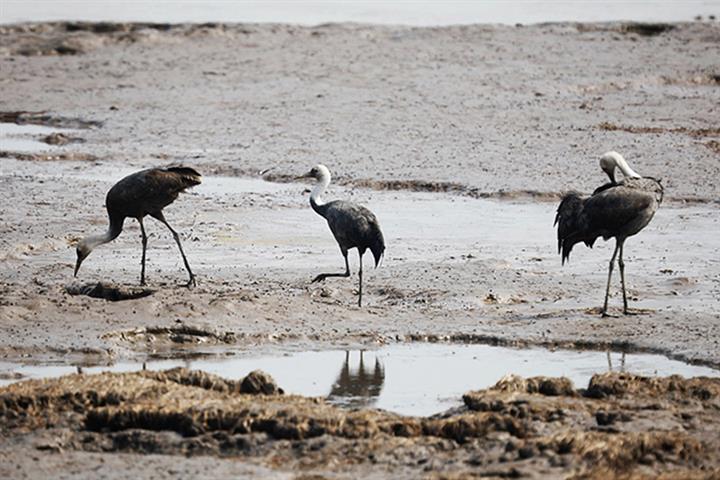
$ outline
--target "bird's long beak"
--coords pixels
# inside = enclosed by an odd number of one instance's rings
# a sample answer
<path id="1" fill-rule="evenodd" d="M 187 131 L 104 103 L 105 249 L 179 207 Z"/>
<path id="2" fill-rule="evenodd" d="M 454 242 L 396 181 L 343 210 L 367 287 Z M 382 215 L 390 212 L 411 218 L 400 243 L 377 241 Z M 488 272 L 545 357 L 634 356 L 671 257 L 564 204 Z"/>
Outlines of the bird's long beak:
<path id="1" fill-rule="evenodd" d="M 74 277 L 77 277 L 77 274 L 84 259 L 80 257 L 78 257 L 76 261 L 76 263 L 74 271 Z"/>
<path id="2" fill-rule="evenodd" d="M 295 177 L 296 180 L 301 180 L 303 179 L 312 177 L 311 172 L 308 172 L 304 174 L 299 176 Z"/>

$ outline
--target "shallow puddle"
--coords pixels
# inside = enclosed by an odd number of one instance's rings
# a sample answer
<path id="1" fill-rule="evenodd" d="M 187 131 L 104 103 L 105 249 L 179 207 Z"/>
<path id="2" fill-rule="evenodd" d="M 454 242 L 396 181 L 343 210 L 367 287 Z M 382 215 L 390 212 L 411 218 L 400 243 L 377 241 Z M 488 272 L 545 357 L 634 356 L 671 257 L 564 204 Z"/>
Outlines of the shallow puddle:
<path id="1" fill-rule="evenodd" d="M 0 123 L 0 150 L 25 153 L 31 153 L 52 150 L 58 147 L 39 141 L 38 136 L 46 136 L 55 133 L 63 133 L 72 132 L 72 130 L 31 124 Z"/>
<path id="2" fill-rule="evenodd" d="M 201 370 L 231 379 L 240 379 L 253 370 L 260 369 L 270 374 L 287 393 L 324 397 L 334 404 L 347 407 L 374 407 L 406 415 L 431 415 L 462 404 L 461 396 L 466 392 L 491 386 L 504 376 L 511 373 L 523 376 L 564 376 L 570 378 L 578 388 L 585 387 L 593 374 L 615 370 L 650 376 L 682 375 L 686 377 L 701 376 L 720 377 L 720 371 L 711 368 L 691 365 L 659 355 L 608 353 L 602 352 L 535 349 L 517 349 L 482 345 L 400 344 L 365 352 L 336 350 L 292 353 L 274 356 L 151 361 L 146 364 L 147 369 L 157 370 L 181 366 Z M 0 362 L 0 385 L 28 378 L 54 377 L 77 372 L 74 366 L 24 366 Z M 132 371 L 142 369 L 141 363 L 120 363 L 110 366 L 82 368 L 85 373 Z"/>

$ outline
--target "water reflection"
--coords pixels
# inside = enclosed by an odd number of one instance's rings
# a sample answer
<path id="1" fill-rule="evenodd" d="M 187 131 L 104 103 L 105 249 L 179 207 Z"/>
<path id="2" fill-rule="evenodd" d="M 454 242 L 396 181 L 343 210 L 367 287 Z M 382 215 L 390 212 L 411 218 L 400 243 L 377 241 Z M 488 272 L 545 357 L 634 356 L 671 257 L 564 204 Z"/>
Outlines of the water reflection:
<path id="1" fill-rule="evenodd" d="M 384 368 L 378 357 L 374 355 L 374 361 L 372 365 L 365 363 L 364 351 L 359 351 L 358 363 L 357 368 L 351 368 L 351 353 L 346 350 L 343 365 L 329 393 L 328 398 L 331 402 L 354 408 L 364 407 L 373 405 L 380 395 L 385 381 L 385 373 Z"/>
<path id="2" fill-rule="evenodd" d="M 619 366 L 615 371 L 623 373 L 626 371 L 625 365 L 626 359 L 626 353 L 622 351 Z M 609 373 L 614 371 L 611 357 L 611 352 L 607 350 L 607 355 L 608 369 Z"/>

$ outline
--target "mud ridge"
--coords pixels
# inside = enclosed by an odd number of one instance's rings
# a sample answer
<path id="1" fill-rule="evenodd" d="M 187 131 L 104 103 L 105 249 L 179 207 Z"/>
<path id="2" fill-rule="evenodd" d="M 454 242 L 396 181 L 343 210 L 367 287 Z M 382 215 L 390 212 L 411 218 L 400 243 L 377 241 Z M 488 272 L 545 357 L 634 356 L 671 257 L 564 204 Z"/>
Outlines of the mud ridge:
<path id="1" fill-rule="evenodd" d="M 70 450 L 205 455 L 251 459 L 274 468 L 318 468 L 329 473 L 336 468 L 360 474 L 369 467 L 407 474 L 486 475 L 492 472 L 515 470 L 525 476 L 566 476 L 639 478 L 649 470 L 659 475 L 704 476 L 720 470 L 716 452 L 720 447 L 720 439 L 715 433 L 720 425 L 720 379 L 647 378 L 627 374 L 609 373 L 593 376 L 587 389 L 578 389 L 566 378 L 507 376 L 489 389 L 467 392 L 463 397 L 464 407 L 431 417 L 404 417 L 377 410 L 347 410 L 329 405 L 320 399 L 282 394 L 269 376 L 255 371 L 238 383 L 200 372 L 180 368 L 162 372 L 108 373 L 93 375 L 71 375 L 51 380 L 26 380 L 0 389 L 0 430 L 6 438 L 38 434 L 45 438 L 57 429 L 65 433 L 54 436 L 53 449 Z M 267 391 L 243 391 L 243 386 L 249 377 L 256 377 L 257 383 L 269 386 Z M 434 461 L 418 461 L 419 454 Z"/>
<path id="2" fill-rule="evenodd" d="M 555 202 L 562 198 L 564 192 L 558 192 L 531 190 L 514 190 L 482 191 L 478 188 L 452 182 L 437 182 L 421 180 L 378 180 L 339 178 L 333 180 L 333 183 L 352 188 L 362 188 L 379 191 L 400 191 L 438 193 L 447 193 L 477 199 L 504 200 L 526 200 L 531 199 L 543 202 Z M 720 198 L 706 198 L 694 196 L 667 196 L 664 200 L 668 203 L 695 204 L 701 204 L 720 203 Z M 295 176 L 284 174 L 267 174 L 262 177 L 265 181 L 280 183 L 292 183 L 298 181 Z"/>
<path id="3" fill-rule="evenodd" d="M 43 111 L 0 111 L 0 123 L 15 123 L 19 125 L 28 124 L 70 129 L 78 129 L 99 128 L 103 126 L 104 122 L 95 120 L 89 120 L 73 117 L 66 117 L 49 114 Z"/>
<path id="4" fill-rule="evenodd" d="M 666 349 L 641 346 L 628 341 L 616 341 L 608 342 L 604 341 L 562 340 L 547 341 L 543 340 L 507 338 L 494 335 L 470 334 L 438 335 L 433 334 L 416 333 L 395 337 L 395 341 L 409 342 L 473 344 L 517 348 L 539 347 L 547 349 L 557 349 L 587 351 L 592 351 L 655 354 L 662 355 L 670 359 L 684 362 L 689 364 L 709 367 L 720 370 L 720 361 L 690 358 L 682 354 L 678 354 Z"/>
<path id="5" fill-rule="evenodd" d="M 162 326 L 139 328 L 127 331 L 115 332 L 111 332 L 102 336 L 106 339 L 116 339 L 133 343 L 142 342 L 151 343 L 190 344 L 205 343 L 228 344 L 236 343 L 237 339 L 233 332 L 218 333 L 208 329 L 182 324 L 168 327 Z"/>
<path id="6" fill-rule="evenodd" d="M 606 131 L 622 131 L 630 133 L 643 134 L 655 134 L 666 133 L 685 134 L 697 138 L 720 136 L 720 128 L 716 127 L 708 128 L 694 129 L 686 127 L 647 127 L 629 126 L 617 125 L 610 122 L 602 122 L 597 127 L 598 129 Z"/>
<path id="7" fill-rule="evenodd" d="M 40 162 L 53 161 L 71 161 L 94 162 L 98 160 L 96 156 L 91 154 L 76 152 L 50 153 L 29 153 L 6 151 L 0 150 L 0 158 L 10 158 L 22 161 L 36 161 Z"/>

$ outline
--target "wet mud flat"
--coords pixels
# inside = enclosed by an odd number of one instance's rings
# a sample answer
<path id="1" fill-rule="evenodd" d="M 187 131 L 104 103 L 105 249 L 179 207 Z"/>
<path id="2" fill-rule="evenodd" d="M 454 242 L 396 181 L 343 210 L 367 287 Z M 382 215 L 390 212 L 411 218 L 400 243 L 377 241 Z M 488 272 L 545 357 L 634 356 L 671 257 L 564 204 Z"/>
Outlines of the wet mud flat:
<path id="1" fill-rule="evenodd" d="M 467 392 L 463 397 L 463 406 L 432 417 L 405 417 L 375 409 L 348 410 L 330 406 L 321 399 L 283 394 L 272 378 L 256 370 L 238 382 L 181 368 L 159 372 L 111 373 L 92 375 L 72 375 L 50 380 L 31 380 L 0 388 L 1 471 L 6 478 L 32 477 L 44 468 L 29 457 L 41 456 L 86 478 L 107 458 L 110 463 L 115 455 L 162 455 L 167 466 L 181 456 L 187 459 L 218 457 L 218 471 L 225 471 L 229 460 L 248 469 L 254 475 L 270 474 L 282 478 L 381 478 L 401 476 L 432 478 L 715 478 L 720 472 L 720 404 L 720 380 L 700 377 L 689 379 L 679 377 L 649 378 L 620 373 L 594 375 L 586 388 L 577 389 L 567 378 L 506 376 L 491 388 Z"/>
<path id="2" fill-rule="evenodd" d="M 201 282 L 195 289 L 181 287 L 184 274 L 175 246 L 162 225 L 149 222 L 148 286 L 139 288 L 140 230 L 132 220 L 118 239 L 94 252 L 73 280 L 74 244 L 80 237 L 107 227 L 101 199 L 112 183 L 135 168 L 102 161 L 89 166 L 75 162 L 34 162 L 6 159 L 0 181 L 7 202 L 3 212 L 0 325 L 7 339 L 0 349 L 6 361 L 29 363 L 58 362 L 85 365 L 148 357 L 178 357 L 227 349 L 258 354 L 276 350 L 373 347 L 400 341 L 429 341 L 586 348 L 652 352 L 713 366 L 718 366 L 718 261 L 720 249 L 716 206 L 668 201 L 643 233 L 628 243 L 627 271 L 632 305 L 640 315 L 602 318 L 598 315 L 612 243 L 598 243 L 594 249 L 577 249 L 566 267 L 560 266 L 553 227 L 555 202 L 500 201 L 437 193 L 372 190 L 340 186 L 332 187 L 328 198 L 348 198 L 370 206 L 379 217 L 389 248 L 382 266 L 366 274 L 367 306 L 355 308 L 357 277 L 315 284 L 309 282 L 317 273 L 342 268 L 342 258 L 324 222 L 307 206 L 307 184 L 267 182 L 259 178 L 205 176 L 203 184 L 168 208 L 167 216 L 183 236 L 188 257 Z M 611 303 L 614 313 L 621 303 L 617 282 L 613 284 Z M 350 256 L 351 270 L 357 271 L 357 258 Z"/>
<path id="3" fill-rule="evenodd" d="M 61 22 L 0 26 L 0 326 L 0 357 L 10 365 L 78 367 L 213 355 L 253 356 L 329 348 L 354 349 L 421 341 L 648 352 L 714 367 L 720 366 L 720 240 L 717 105 L 720 100 L 716 52 L 720 34 L 718 22 L 638 26 L 619 23 L 422 28 L 362 26 L 92 24 Z M 320 400 L 289 395 L 257 397 L 235 392 L 243 382 L 180 371 L 84 375 L 19 383 L 0 390 L 3 399 L 0 477 L 93 474 L 104 465 L 142 477 L 137 465 L 152 464 L 157 475 L 252 475 L 265 478 L 311 477 L 466 476 L 710 477 L 717 474 L 717 381 L 679 378 L 642 380 L 628 374 L 606 373 L 581 391 L 561 380 L 513 380 L 465 397 L 463 406 L 436 417 L 408 417 L 372 410 L 347 411 Z M 574 250 L 570 265 L 561 268 L 552 227 L 556 199 L 569 187 L 589 192 L 604 181 L 596 157 L 608 149 L 620 150 L 640 173 L 663 178 L 667 199 L 648 228 L 627 243 L 626 260 L 631 303 L 639 316 L 598 317 L 612 244 Z M 203 172 L 205 182 L 166 210 L 167 218 L 180 233 L 200 285 L 192 291 L 180 286 L 185 275 L 173 242 L 162 226 L 149 222 L 148 287 L 139 289 L 140 232 L 132 220 L 118 239 L 93 253 L 73 281 L 74 246 L 80 237 L 106 229 L 105 193 L 118 178 L 137 169 L 181 163 Z M 389 247 L 382 267 L 365 273 L 367 308 L 355 308 L 356 278 L 309 284 L 316 273 L 342 269 L 342 259 L 326 225 L 308 207 L 307 186 L 292 180 L 318 162 L 327 163 L 336 178 L 327 199 L 346 198 L 365 204 L 378 214 Z M 610 303 L 615 313 L 621 301 L 615 282 Z"/>

